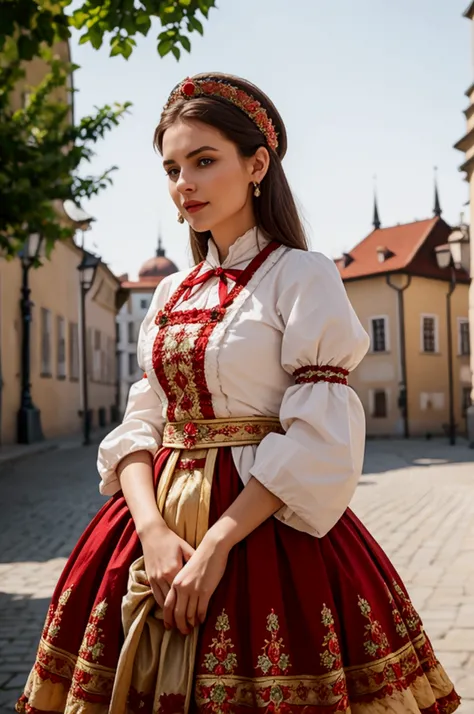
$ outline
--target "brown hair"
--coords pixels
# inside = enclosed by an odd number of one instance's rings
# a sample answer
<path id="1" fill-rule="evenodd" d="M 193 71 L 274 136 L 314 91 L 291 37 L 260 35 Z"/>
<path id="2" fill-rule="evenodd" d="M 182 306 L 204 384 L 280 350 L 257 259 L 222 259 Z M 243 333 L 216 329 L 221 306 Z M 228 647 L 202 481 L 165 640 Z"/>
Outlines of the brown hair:
<path id="1" fill-rule="evenodd" d="M 250 94 L 264 106 L 274 125 L 278 134 L 278 148 L 274 151 L 267 145 L 264 135 L 253 121 L 240 109 L 224 99 L 216 97 L 200 96 L 190 99 L 179 99 L 164 110 L 154 136 L 154 146 L 161 154 L 164 132 L 178 120 L 198 120 L 215 128 L 235 144 L 243 157 L 252 157 L 260 146 L 265 146 L 269 153 L 270 159 L 268 171 L 260 187 L 261 196 L 253 199 L 257 227 L 267 239 L 276 240 L 284 245 L 302 250 L 308 250 L 307 238 L 290 188 L 281 163 L 287 147 L 286 131 L 282 120 L 277 110 L 271 101 L 263 92 L 246 80 L 229 75 L 213 73 L 197 75 L 193 78 L 210 78 L 226 81 Z M 190 227 L 190 241 L 194 261 L 199 264 L 206 256 L 211 231 L 197 232 Z"/>

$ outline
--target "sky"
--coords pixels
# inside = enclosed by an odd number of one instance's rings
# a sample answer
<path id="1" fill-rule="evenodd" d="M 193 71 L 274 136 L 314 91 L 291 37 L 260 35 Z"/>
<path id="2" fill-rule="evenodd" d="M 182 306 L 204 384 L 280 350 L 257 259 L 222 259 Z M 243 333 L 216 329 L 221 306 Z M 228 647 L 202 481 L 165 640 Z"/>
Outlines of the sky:
<path id="1" fill-rule="evenodd" d="M 470 21 L 462 17 L 469 0 L 298 0 L 218 0 L 218 8 L 210 11 L 203 38 L 193 32 L 191 54 L 184 53 L 179 63 L 171 56 L 160 58 L 156 49 L 159 24 L 153 26 L 147 38 L 139 37 L 131 59 L 110 58 L 108 45 L 96 51 L 89 45 L 79 46 L 75 36 L 71 43 L 73 61 L 82 67 L 75 74 L 75 120 L 93 112 L 95 106 L 131 100 L 131 114 L 96 145 L 97 153 L 86 172 L 98 174 L 112 165 L 118 166 L 113 185 L 82 206 L 97 219 L 86 238 L 86 247 L 98 253 L 117 275 L 127 273 L 134 280 L 142 263 L 154 254 L 160 230 L 167 255 L 183 270 L 191 264 L 187 228 L 176 222 L 176 211 L 167 192 L 167 180 L 159 157 L 152 148 L 153 134 L 169 92 L 182 78 L 199 72 L 216 71 L 238 74 L 258 85 L 275 101 L 288 130 L 288 152 L 283 164 L 306 225 L 312 248 L 333 258 L 350 249 L 372 230 L 374 175 L 377 182 L 380 217 L 385 227 L 432 216 L 434 166 L 438 167 L 439 189 L 444 219 L 454 225 L 464 210 L 469 218 L 468 189 L 459 168 L 464 156 L 452 146 L 465 132 L 466 90 L 474 80 Z"/>

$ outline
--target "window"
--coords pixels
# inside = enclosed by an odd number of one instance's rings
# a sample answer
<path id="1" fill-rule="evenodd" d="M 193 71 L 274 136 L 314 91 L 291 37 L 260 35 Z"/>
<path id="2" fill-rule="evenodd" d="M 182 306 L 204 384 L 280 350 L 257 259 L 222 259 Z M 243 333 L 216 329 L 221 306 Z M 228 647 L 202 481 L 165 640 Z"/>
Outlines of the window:
<path id="1" fill-rule="evenodd" d="M 137 364 L 137 359 L 135 354 L 131 352 L 128 356 L 128 366 L 129 376 L 133 376 L 136 373 L 138 365 Z"/>
<path id="2" fill-rule="evenodd" d="M 63 379 L 66 377 L 66 323 L 63 317 L 57 316 L 57 374 L 58 378 Z"/>
<path id="3" fill-rule="evenodd" d="M 371 341 L 372 347 L 372 352 L 388 352 L 388 318 L 384 316 L 378 316 L 370 319 L 370 325 Z"/>
<path id="4" fill-rule="evenodd" d="M 436 353 L 439 351 L 438 338 L 438 325 L 437 316 L 429 315 L 422 315 L 421 332 L 422 352 L 427 353 Z"/>
<path id="5" fill-rule="evenodd" d="M 51 376 L 52 372 L 51 345 L 51 339 L 52 315 L 50 310 L 43 308 L 41 310 L 41 374 L 44 376 Z"/>
<path id="6" fill-rule="evenodd" d="M 387 418 L 387 395 L 385 390 L 374 390 L 374 395 L 373 402 L 374 400 L 373 415 L 374 418 Z"/>
<path id="7" fill-rule="evenodd" d="M 133 344 L 135 341 L 135 331 L 134 327 L 135 327 L 133 322 L 129 322 L 128 325 L 128 343 Z"/>
<path id="8" fill-rule="evenodd" d="M 463 387 L 462 392 L 462 416 L 465 418 L 467 415 L 467 411 L 468 409 L 471 405 L 471 387 Z"/>
<path id="9" fill-rule="evenodd" d="M 121 339 L 121 327 L 119 322 L 117 320 L 116 325 L 116 342 L 119 343 Z"/>
<path id="10" fill-rule="evenodd" d="M 89 327 L 87 328 L 86 345 L 86 353 L 87 375 L 89 380 L 92 378 L 93 372 L 92 373 L 93 367 L 93 329 Z"/>
<path id="11" fill-rule="evenodd" d="M 465 318 L 458 318 L 458 354 L 461 356 L 465 356 L 470 355 L 470 342 L 469 325 L 469 321 Z"/>
<path id="12" fill-rule="evenodd" d="M 140 307 L 142 310 L 146 310 L 148 307 L 148 301 L 145 299 L 141 299 L 140 302 Z"/>
<path id="13" fill-rule="evenodd" d="M 101 339 L 101 332 L 98 330 L 94 330 L 93 349 L 93 359 L 92 374 L 92 378 L 97 382 L 101 381 L 102 375 L 102 368 Z"/>
<path id="14" fill-rule="evenodd" d="M 107 364 L 106 369 L 106 382 L 109 384 L 114 384 L 116 377 L 116 347 L 115 343 L 113 339 L 109 337 L 107 340 L 107 356 L 106 360 Z"/>
<path id="15" fill-rule="evenodd" d="M 78 323 L 69 323 L 69 372 L 71 380 L 79 380 L 79 342 Z"/>

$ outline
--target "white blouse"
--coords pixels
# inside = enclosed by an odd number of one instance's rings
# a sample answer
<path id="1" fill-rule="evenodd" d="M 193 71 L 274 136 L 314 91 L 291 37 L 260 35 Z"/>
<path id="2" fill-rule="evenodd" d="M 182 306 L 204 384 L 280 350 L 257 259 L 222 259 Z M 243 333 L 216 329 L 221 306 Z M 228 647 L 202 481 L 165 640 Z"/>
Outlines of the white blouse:
<path id="1" fill-rule="evenodd" d="M 369 340 L 348 299 L 336 265 L 322 254 L 279 247 L 269 256 L 231 306 L 210 337 L 205 353 L 205 376 L 216 418 L 279 415 L 285 435 L 271 433 L 257 446 L 232 446 L 234 463 L 244 484 L 253 476 L 286 504 L 274 515 L 289 526 L 321 538 L 334 526 L 349 504 L 362 469 L 365 439 L 365 419 L 362 406 L 355 392 L 344 384 L 326 382 L 295 384 L 294 371 L 303 366 L 330 366 L 353 370 L 363 358 L 368 348 Z M 98 467 L 101 478 L 100 492 L 110 496 L 120 489 L 115 467 L 130 452 L 148 450 L 153 456 L 159 447 L 166 418 L 167 398 L 154 372 L 152 352 L 158 329 L 154 318 L 188 274 L 189 270 L 166 277 L 158 286 L 140 332 L 138 344 L 138 361 L 147 377 L 132 385 L 123 422 L 104 439 L 99 448 Z M 221 266 L 217 248 L 211 239 L 201 274 L 212 268 L 244 269 L 267 243 L 255 227 L 238 239 Z M 214 277 L 194 289 L 184 308 L 210 309 L 219 304 L 219 278 Z"/>

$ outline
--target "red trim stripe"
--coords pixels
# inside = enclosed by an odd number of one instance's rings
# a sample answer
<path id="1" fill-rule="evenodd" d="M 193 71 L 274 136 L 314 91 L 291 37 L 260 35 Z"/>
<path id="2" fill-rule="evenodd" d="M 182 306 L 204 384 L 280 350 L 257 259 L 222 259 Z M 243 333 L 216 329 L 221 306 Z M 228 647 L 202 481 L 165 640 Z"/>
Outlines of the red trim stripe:
<path id="1" fill-rule="evenodd" d="M 347 377 L 349 374 L 349 370 L 339 367 L 327 365 L 311 365 L 298 368 L 293 374 L 296 384 L 327 382 L 348 385 Z"/>

